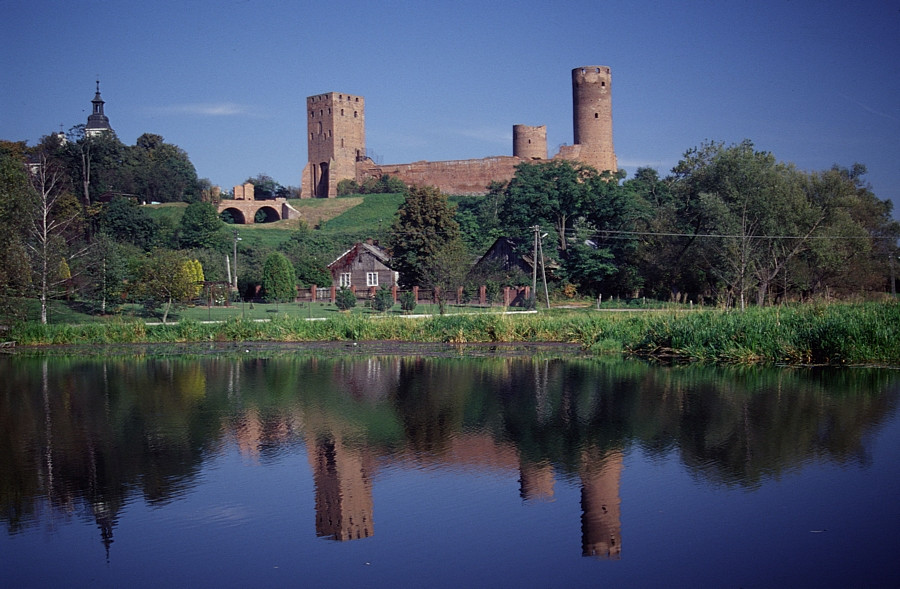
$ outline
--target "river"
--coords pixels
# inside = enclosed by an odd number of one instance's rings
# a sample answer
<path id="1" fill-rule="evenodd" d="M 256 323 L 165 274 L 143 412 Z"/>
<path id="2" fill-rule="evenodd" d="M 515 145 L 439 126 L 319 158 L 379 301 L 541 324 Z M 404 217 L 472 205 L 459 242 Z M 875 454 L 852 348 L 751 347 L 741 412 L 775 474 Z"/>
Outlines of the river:
<path id="1" fill-rule="evenodd" d="M 364 343 L 332 346 L 136 348 L 0 355 L 0 565 L 0 585 L 7 587 L 279 587 L 283 586 L 450 587 L 894 587 L 900 583 L 900 414 L 900 371 L 870 368 L 726 368 L 694 365 L 662 366 L 620 359 L 587 357 L 570 348 L 419 347 L 402 351 Z"/>

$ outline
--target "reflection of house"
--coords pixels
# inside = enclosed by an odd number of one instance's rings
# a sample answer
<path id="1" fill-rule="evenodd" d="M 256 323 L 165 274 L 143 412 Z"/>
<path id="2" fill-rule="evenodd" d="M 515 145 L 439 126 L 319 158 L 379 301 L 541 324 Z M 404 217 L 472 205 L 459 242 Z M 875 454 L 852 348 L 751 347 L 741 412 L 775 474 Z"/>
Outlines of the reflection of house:
<path id="1" fill-rule="evenodd" d="M 389 288 L 397 284 L 397 273 L 388 266 L 390 258 L 386 251 L 371 241 L 364 243 L 358 243 L 327 266 L 332 275 L 332 284 L 337 287 L 352 287 L 358 289 L 373 287 L 380 287 Z"/>

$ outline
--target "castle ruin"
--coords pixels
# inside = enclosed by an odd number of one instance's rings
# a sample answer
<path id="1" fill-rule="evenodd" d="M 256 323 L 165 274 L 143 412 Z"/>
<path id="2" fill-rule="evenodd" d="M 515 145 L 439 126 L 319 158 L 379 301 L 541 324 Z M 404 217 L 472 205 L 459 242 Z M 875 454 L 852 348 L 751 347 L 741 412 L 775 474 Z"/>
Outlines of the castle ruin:
<path id="1" fill-rule="evenodd" d="M 515 166 L 525 162 L 548 161 L 546 126 L 513 125 L 513 156 L 495 156 L 478 159 L 442 161 L 421 161 L 403 164 L 377 164 L 366 155 L 364 97 L 332 92 L 307 97 L 308 145 L 308 160 L 301 179 L 301 198 L 324 198 L 337 196 L 337 184 L 344 179 L 353 180 L 360 184 L 370 178 L 379 178 L 386 174 L 398 178 L 408 185 L 433 185 L 448 194 L 469 195 L 485 194 L 490 183 L 494 181 L 508 182 L 515 174 Z M 611 73 L 608 66 L 583 66 L 572 70 L 574 140 L 572 145 L 563 145 L 553 159 L 576 161 L 601 170 L 617 171 L 617 163 L 613 145 L 612 128 Z"/>

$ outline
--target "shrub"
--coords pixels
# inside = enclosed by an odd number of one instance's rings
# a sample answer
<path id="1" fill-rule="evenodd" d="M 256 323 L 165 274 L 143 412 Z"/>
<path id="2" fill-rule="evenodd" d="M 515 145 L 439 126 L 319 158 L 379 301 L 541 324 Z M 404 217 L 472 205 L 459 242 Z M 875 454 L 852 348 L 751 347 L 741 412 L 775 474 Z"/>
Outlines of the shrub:
<path id="1" fill-rule="evenodd" d="M 343 287 L 336 293 L 335 302 L 337 308 L 342 311 L 346 311 L 356 306 L 356 297 L 354 292 L 349 289 Z"/>
<path id="2" fill-rule="evenodd" d="M 344 179 L 339 181 L 336 188 L 338 196 L 344 196 L 352 194 L 359 194 L 359 186 L 355 180 L 349 179 Z"/>
<path id="3" fill-rule="evenodd" d="M 416 295 L 411 291 L 406 291 L 401 294 L 399 298 L 401 309 L 405 312 L 410 312 L 414 311 L 417 305 Z"/>
<path id="4" fill-rule="evenodd" d="M 394 303 L 391 291 L 382 287 L 377 290 L 371 304 L 374 310 L 380 312 L 388 311 L 394 304 Z"/>

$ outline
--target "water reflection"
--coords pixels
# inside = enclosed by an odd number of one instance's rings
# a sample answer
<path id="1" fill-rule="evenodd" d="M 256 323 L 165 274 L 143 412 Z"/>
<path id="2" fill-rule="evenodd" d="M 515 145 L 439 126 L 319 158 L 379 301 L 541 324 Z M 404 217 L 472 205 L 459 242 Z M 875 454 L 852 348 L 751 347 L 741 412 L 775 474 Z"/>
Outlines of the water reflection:
<path id="1" fill-rule="evenodd" d="M 251 463 L 274 463 L 290 453 L 305 451 L 314 481 L 315 535 L 341 541 L 367 538 L 376 534 L 373 493 L 381 469 L 464 469 L 518 474 L 519 494 L 527 502 L 553 501 L 559 477 L 580 483 L 582 555 L 616 560 L 623 552 L 620 486 L 627 450 L 635 445 L 651 455 L 676 455 L 703 484 L 753 489 L 768 479 L 817 461 L 867 463 L 866 436 L 896 410 L 895 374 L 876 370 L 717 369 L 705 367 L 654 367 L 632 362 L 511 358 L 456 359 L 411 357 L 323 358 L 273 353 L 265 356 L 101 359 L 65 357 L 0 359 L 0 508 L 0 517 L 12 535 L 71 516 L 95 523 L 108 552 L 124 505 L 139 498 L 154 506 L 176 501 L 193 487 L 206 462 L 234 447 Z"/>

